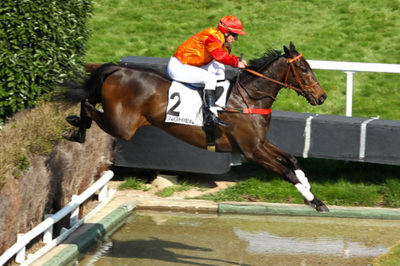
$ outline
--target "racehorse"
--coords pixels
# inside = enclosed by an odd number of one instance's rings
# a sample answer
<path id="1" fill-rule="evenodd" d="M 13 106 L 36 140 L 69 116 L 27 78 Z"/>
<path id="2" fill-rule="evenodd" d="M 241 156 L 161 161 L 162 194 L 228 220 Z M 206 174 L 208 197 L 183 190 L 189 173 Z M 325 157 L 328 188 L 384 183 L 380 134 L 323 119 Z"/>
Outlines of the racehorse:
<path id="1" fill-rule="evenodd" d="M 231 81 L 230 92 L 226 106 L 227 111 L 219 113 L 219 117 L 231 126 L 226 128 L 218 127 L 214 128 L 217 152 L 240 152 L 247 159 L 258 163 L 264 167 L 278 174 L 294 185 L 303 196 L 306 204 L 320 212 L 330 212 L 325 204 L 312 193 L 310 184 L 295 157 L 281 150 L 269 142 L 266 138 L 271 119 L 271 113 L 259 114 L 259 110 L 269 110 L 281 88 L 286 87 L 294 90 L 301 95 L 312 105 L 319 105 L 323 104 L 327 96 L 316 79 L 311 68 L 303 56 L 298 53 L 294 45 L 290 42 L 290 49 L 284 46 L 284 54 L 275 50 L 271 50 L 262 57 L 250 61 L 250 67 L 241 73 L 237 81 Z M 150 125 L 157 127 L 178 138 L 197 147 L 206 148 L 206 134 L 202 127 L 168 123 L 164 122 L 168 101 L 168 91 L 172 81 L 155 70 L 148 69 L 126 67 L 108 63 L 101 66 L 93 71 L 90 76 L 81 82 L 71 82 L 64 84 L 66 88 L 58 95 L 71 104 L 81 103 L 80 118 L 70 123 L 80 128 L 77 132 L 69 131 L 63 136 L 69 140 L 84 143 L 86 131 L 93 120 L 107 133 L 117 138 L 128 140 L 133 136 L 138 128 Z M 97 103 L 102 103 L 102 111 L 95 108 Z M 238 86 L 238 91 L 233 93 L 235 86 Z M 247 110 L 247 114 L 243 114 L 242 110 Z"/>

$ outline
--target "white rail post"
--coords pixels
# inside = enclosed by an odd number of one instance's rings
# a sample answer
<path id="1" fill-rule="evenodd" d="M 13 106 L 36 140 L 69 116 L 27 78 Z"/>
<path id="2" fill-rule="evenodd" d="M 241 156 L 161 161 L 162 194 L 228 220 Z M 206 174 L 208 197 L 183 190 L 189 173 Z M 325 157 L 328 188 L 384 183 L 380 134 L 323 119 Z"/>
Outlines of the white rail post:
<path id="1" fill-rule="evenodd" d="M 71 212 L 70 221 L 70 225 L 71 227 L 75 225 L 78 222 L 79 218 L 79 205 Z M 72 197 L 72 202 L 74 202 L 74 203 L 78 201 L 79 197 L 80 196 L 74 195 Z"/>
<path id="2" fill-rule="evenodd" d="M 47 244 L 51 242 L 53 239 L 53 225 L 50 226 L 50 227 L 43 232 L 43 243 Z M 44 217 L 45 220 L 50 217 L 52 217 L 52 214 L 45 214 Z"/>
<path id="3" fill-rule="evenodd" d="M 100 188 L 98 196 L 98 201 L 101 202 L 102 202 L 107 199 L 108 193 L 108 187 L 106 183 L 104 186 Z"/>
<path id="4" fill-rule="evenodd" d="M 352 115 L 352 107 L 353 89 L 353 74 L 357 72 L 351 71 L 343 71 L 347 74 L 346 87 L 346 116 L 351 117 Z"/>
<path id="5" fill-rule="evenodd" d="M 20 263 L 20 264 L 24 262 L 25 260 L 26 246 L 25 246 L 22 248 L 16 253 L 15 262 Z M 22 241 L 23 241 L 23 239 L 25 235 L 26 234 L 18 234 L 17 237 L 17 242 Z"/>

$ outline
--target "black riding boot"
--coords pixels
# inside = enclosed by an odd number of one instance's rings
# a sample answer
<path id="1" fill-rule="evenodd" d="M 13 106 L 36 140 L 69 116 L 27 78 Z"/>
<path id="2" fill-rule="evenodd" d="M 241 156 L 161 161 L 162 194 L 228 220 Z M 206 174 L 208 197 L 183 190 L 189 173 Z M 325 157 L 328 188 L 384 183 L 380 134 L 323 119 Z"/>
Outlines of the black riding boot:
<path id="1" fill-rule="evenodd" d="M 215 105 L 215 91 L 211 90 L 204 90 L 204 96 L 205 106 L 204 104 L 203 110 L 206 116 L 205 123 L 205 124 L 209 124 L 210 122 L 216 125 L 223 127 L 228 127 L 230 126 L 226 123 L 220 120 L 210 109 L 210 107 L 214 107 Z"/>

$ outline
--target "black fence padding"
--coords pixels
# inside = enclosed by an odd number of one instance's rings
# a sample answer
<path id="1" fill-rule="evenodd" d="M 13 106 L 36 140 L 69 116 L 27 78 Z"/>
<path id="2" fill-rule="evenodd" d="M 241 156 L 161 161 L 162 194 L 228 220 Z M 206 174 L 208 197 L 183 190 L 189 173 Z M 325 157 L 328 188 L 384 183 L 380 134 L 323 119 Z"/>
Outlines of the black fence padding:
<path id="1" fill-rule="evenodd" d="M 115 149 L 116 153 L 114 162 L 114 166 L 120 167 L 135 168 L 170 171 L 199 173 L 210 174 L 222 174 L 230 170 L 231 157 L 231 153 L 215 153 L 188 144 L 178 139 L 155 127 L 149 126 L 139 129 L 130 141 L 115 139 Z"/>
<path id="2" fill-rule="evenodd" d="M 267 138 L 271 142 L 294 156 L 352 161 L 366 162 L 395 165 L 400 165 L 400 121 L 351 117 L 280 111 L 273 111 L 271 123 Z M 308 151 L 305 156 L 306 145 L 305 141 L 306 137 L 306 121 L 312 117 L 309 132 L 310 141 Z M 365 123 L 365 129 L 362 131 L 362 123 Z M 364 133 L 364 140 L 361 138 Z"/>

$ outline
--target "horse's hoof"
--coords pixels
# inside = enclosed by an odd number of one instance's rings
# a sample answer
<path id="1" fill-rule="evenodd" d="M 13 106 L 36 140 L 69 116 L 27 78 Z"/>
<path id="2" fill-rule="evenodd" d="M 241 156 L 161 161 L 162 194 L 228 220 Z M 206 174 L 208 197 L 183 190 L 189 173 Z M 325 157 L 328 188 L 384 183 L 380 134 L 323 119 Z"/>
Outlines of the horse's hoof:
<path id="1" fill-rule="evenodd" d="M 314 209 L 319 212 L 324 213 L 330 212 L 329 208 L 322 202 L 319 200 L 315 198 L 315 199 L 311 201 L 311 202 L 304 199 L 304 203 L 308 206 Z"/>
<path id="2" fill-rule="evenodd" d="M 77 142 L 79 143 L 83 143 L 85 142 L 85 138 L 79 137 L 77 135 L 74 131 L 75 130 L 69 129 L 71 130 L 65 131 L 62 135 L 62 137 L 69 141 Z"/>
<path id="3" fill-rule="evenodd" d="M 65 140 L 66 139 L 70 141 L 76 141 L 76 139 L 74 130 L 71 129 L 66 131 L 62 134 L 62 136 Z"/>
<path id="4" fill-rule="evenodd" d="M 76 115 L 71 115 L 66 117 L 66 121 L 71 125 L 77 127 L 81 126 L 80 125 L 80 117 Z"/>
<path id="5" fill-rule="evenodd" d="M 317 205 L 316 210 L 321 213 L 326 213 L 330 212 L 329 208 L 324 204 L 322 205 L 318 206 Z"/>

